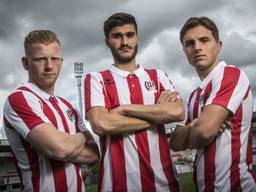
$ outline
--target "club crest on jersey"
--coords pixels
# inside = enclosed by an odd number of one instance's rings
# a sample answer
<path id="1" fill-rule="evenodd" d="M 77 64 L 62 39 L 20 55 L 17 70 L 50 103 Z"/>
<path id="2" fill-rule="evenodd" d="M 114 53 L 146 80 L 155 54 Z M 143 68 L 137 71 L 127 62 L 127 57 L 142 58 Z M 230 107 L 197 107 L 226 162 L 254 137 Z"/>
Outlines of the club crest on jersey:
<path id="1" fill-rule="evenodd" d="M 74 114 L 72 110 L 73 109 L 70 109 L 66 110 L 67 115 L 71 122 L 72 121 L 73 123 L 74 119 Z"/>
<path id="2" fill-rule="evenodd" d="M 203 94 L 201 95 L 200 96 L 199 100 L 199 104 L 202 108 L 205 104 L 204 101 L 205 95 Z"/>
<path id="3" fill-rule="evenodd" d="M 156 82 L 149 80 L 151 81 L 145 81 L 145 86 L 147 90 L 151 91 L 155 91 L 156 88 L 155 83 Z"/>

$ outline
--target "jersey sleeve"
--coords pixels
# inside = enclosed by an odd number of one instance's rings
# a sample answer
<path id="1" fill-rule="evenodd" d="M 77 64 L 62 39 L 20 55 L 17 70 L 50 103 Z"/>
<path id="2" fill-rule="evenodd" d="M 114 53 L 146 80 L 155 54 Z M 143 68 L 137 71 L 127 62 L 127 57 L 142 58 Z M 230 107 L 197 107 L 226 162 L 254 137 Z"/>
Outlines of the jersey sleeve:
<path id="1" fill-rule="evenodd" d="M 166 73 L 165 72 L 161 70 L 157 70 L 158 76 L 158 81 L 159 79 L 158 85 L 159 83 L 158 87 L 159 87 L 161 91 L 168 90 L 172 91 L 176 91 L 171 81 L 168 77 Z"/>
<path id="2" fill-rule="evenodd" d="M 84 132 L 88 131 L 88 130 L 83 120 L 83 118 L 81 114 L 78 109 L 75 108 L 76 113 L 77 115 L 77 119 L 78 131 L 80 132 Z"/>
<path id="3" fill-rule="evenodd" d="M 223 76 L 222 78 L 213 83 L 212 91 L 210 97 L 206 100 L 206 105 L 212 104 L 219 105 L 225 108 L 234 114 L 243 100 L 246 95 L 247 92 L 250 87 L 250 83 L 248 78 L 244 72 L 238 68 L 234 67 L 226 67 L 224 71 Z"/>
<path id="4" fill-rule="evenodd" d="M 4 111 L 4 116 L 8 122 L 10 127 L 8 127 L 14 129 L 24 138 L 26 138 L 29 132 L 36 126 L 42 123 L 50 123 L 49 119 L 44 115 L 43 110 L 42 104 L 39 98 L 38 98 L 34 95 L 31 93 L 24 91 L 19 91 L 12 93 L 6 100 L 4 106 L 3 113 Z"/>
<path id="5" fill-rule="evenodd" d="M 94 72 L 87 75 L 86 76 L 84 83 L 84 87 L 85 105 L 86 112 L 87 111 L 92 107 L 98 106 L 102 106 L 105 107 L 104 94 L 104 90 L 103 81 L 100 74 L 96 72 Z"/>

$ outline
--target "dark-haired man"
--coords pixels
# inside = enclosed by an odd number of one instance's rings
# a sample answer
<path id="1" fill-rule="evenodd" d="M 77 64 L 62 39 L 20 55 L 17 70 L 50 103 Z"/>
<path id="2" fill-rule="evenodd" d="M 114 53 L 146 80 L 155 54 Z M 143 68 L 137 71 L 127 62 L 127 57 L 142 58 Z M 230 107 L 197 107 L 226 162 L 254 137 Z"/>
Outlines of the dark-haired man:
<path id="1" fill-rule="evenodd" d="M 171 140 L 171 147 L 175 150 L 183 150 L 187 148 L 197 149 L 196 159 L 194 165 L 194 178 L 197 191 L 249 191 L 251 192 L 256 191 L 256 185 L 252 173 L 250 173 L 252 166 L 252 147 L 251 122 L 253 106 L 251 89 L 249 80 L 244 72 L 240 69 L 234 66 L 228 65 L 223 61 L 219 61 L 218 56 L 222 46 L 216 24 L 210 19 L 206 17 L 192 17 L 185 23 L 180 32 L 180 39 L 185 53 L 189 62 L 196 70 L 201 80 L 199 87 L 192 92 L 189 98 L 188 106 L 188 118 L 185 126 L 181 126 L 176 129 Z M 231 123 L 231 129 L 225 129 L 223 133 L 219 134 L 221 127 L 225 121 L 230 119 Z"/>
<path id="2" fill-rule="evenodd" d="M 179 100 L 172 100 L 172 96 L 175 91 L 172 84 L 163 71 L 154 69 L 145 69 L 136 63 L 136 57 L 138 45 L 137 26 L 135 19 L 132 15 L 124 13 L 116 13 L 108 18 L 104 23 L 105 41 L 107 46 L 112 52 L 114 63 L 109 69 L 99 72 L 93 72 L 88 75 L 85 80 L 85 99 L 87 115 L 93 129 L 100 137 L 102 153 L 102 157 L 100 162 L 99 185 L 99 191 L 179 191 L 179 186 L 171 160 L 166 134 L 163 124 L 184 119 L 184 111 L 182 102 Z"/>

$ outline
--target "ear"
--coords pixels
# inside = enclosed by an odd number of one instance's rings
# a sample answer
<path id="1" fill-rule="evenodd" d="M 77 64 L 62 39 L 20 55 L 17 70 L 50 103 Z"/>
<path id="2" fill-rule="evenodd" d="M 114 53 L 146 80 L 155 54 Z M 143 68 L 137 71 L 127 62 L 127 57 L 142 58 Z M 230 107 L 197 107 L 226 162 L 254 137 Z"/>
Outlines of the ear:
<path id="1" fill-rule="evenodd" d="M 109 43 L 108 39 L 105 38 L 105 43 L 108 48 L 109 48 Z"/>
<path id="2" fill-rule="evenodd" d="M 219 53 L 222 48 L 222 41 L 219 40 L 218 42 L 219 46 L 219 51 L 218 49 Z"/>
<path id="3" fill-rule="evenodd" d="M 29 66 L 28 65 L 28 58 L 25 56 L 23 56 L 21 60 L 23 65 L 23 68 L 26 70 L 28 70 Z"/>

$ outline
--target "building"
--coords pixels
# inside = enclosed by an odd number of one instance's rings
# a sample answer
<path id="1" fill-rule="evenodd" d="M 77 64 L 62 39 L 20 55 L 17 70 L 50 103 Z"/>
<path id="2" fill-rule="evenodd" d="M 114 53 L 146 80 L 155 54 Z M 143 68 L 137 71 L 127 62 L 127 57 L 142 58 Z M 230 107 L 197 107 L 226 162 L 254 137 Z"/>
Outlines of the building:
<path id="1" fill-rule="evenodd" d="M 11 192 L 20 191 L 21 184 L 20 183 L 20 179 L 17 172 L 14 161 L 13 160 L 13 156 L 8 142 L 7 139 L 1 138 L 0 139 L 0 191 L 2 192 L 13 191 Z"/>

